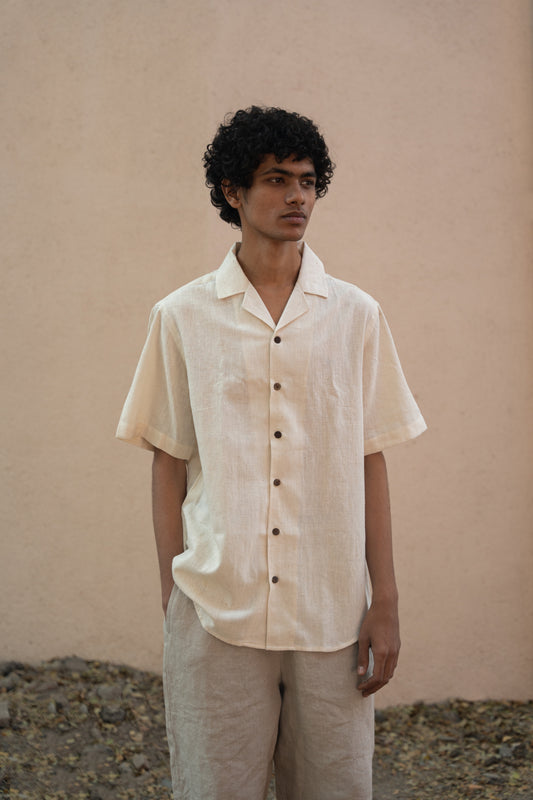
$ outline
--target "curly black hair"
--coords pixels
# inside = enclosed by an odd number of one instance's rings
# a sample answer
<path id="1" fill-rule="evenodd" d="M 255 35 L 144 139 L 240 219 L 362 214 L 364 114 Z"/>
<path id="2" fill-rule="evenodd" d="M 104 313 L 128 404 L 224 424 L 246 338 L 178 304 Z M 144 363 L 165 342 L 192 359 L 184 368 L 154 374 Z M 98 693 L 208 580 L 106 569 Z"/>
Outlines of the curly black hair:
<path id="1" fill-rule="evenodd" d="M 253 174 L 267 154 L 273 154 L 279 163 L 293 154 L 298 161 L 308 157 L 313 163 L 316 174 L 316 197 L 320 198 L 326 194 L 335 166 L 329 157 L 327 146 L 316 125 L 309 119 L 296 113 L 277 108 L 252 107 L 238 111 L 233 115 L 228 115 L 218 129 L 212 143 L 208 145 L 203 160 L 206 173 L 206 185 L 210 188 L 211 202 L 219 211 L 221 219 L 240 228 L 240 219 L 238 211 L 229 205 L 222 190 L 222 181 L 227 180 L 232 186 L 247 188 L 251 186 Z"/>

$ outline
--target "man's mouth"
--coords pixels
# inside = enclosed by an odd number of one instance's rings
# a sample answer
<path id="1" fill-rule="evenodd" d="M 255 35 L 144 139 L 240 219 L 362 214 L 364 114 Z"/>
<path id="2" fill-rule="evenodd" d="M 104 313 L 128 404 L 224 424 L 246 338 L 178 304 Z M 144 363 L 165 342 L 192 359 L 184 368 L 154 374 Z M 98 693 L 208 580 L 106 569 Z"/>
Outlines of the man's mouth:
<path id="1" fill-rule="evenodd" d="M 284 219 L 301 221 L 306 219 L 306 215 L 302 212 L 294 211 L 283 215 Z"/>

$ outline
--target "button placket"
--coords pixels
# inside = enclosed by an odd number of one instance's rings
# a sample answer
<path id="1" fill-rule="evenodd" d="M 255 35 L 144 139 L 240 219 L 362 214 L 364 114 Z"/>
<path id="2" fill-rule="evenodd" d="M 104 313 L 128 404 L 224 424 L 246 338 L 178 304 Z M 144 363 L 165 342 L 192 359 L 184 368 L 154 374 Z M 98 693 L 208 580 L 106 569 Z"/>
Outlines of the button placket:
<path id="1" fill-rule="evenodd" d="M 287 321 L 280 332 L 271 333 L 269 356 L 269 416 L 270 492 L 266 534 L 266 576 L 269 586 L 267 598 L 267 623 L 265 645 L 276 647 L 290 637 L 289 630 L 296 637 L 298 598 L 298 572 L 300 541 L 300 511 L 298 488 L 302 473 L 306 438 L 303 415 L 299 407 L 305 396 L 306 378 L 312 337 L 309 331 L 302 331 L 301 320 Z M 280 482 L 275 487 L 272 482 L 276 479 Z"/>
<path id="2" fill-rule="evenodd" d="M 281 336 L 276 334 L 271 338 L 270 357 L 270 384 L 272 388 L 270 395 L 270 417 L 271 429 L 270 433 L 271 493 L 268 526 L 269 535 L 267 541 L 268 574 L 271 585 L 280 583 L 283 578 L 283 537 L 279 535 L 283 516 L 284 494 L 283 480 L 286 475 L 286 465 L 283 458 L 284 433 L 281 422 L 284 416 L 283 406 L 288 400 L 281 391 L 282 385 L 278 378 L 282 380 L 283 342 Z"/>

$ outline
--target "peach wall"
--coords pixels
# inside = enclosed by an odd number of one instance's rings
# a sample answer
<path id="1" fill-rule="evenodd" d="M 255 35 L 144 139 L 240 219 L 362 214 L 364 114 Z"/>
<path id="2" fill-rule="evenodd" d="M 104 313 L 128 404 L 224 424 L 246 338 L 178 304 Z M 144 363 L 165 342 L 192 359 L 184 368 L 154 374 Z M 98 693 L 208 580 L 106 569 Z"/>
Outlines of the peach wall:
<path id="1" fill-rule="evenodd" d="M 286 106 L 317 119 L 339 167 L 329 195 L 318 204 L 307 238 L 333 274 L 354 282 L 378 298 L 389 317 L 408 379 L 431 427 L 419 440 L 389 452 L 404 648 L 396 680 L 382 693 L 380 704 L 441 699 L 449 696 L 523 698 L 532 696 L 533 659 L 531 506 L 532 382 L 531 256 L 532 170 L 531 55 L 528 3 L 524 0 L 374 0 L 295 0 L 290 4 L 276 0 L 21 0 L 0 6 L 4 89 L 2 108 L 4 351 L 4 492 L 0 573 L 0 659 L 38 660 L 71 653 L 159 670 L 162 646 L 158 580 L 149 509 L 150 456 L 113 440 L 115 425 L 142 345 L 151 304 L 180 284 L 217 266 L 234 235 L 211 208 L 201 169 L 202 152 L 225 112 L 254 103 Z"/>

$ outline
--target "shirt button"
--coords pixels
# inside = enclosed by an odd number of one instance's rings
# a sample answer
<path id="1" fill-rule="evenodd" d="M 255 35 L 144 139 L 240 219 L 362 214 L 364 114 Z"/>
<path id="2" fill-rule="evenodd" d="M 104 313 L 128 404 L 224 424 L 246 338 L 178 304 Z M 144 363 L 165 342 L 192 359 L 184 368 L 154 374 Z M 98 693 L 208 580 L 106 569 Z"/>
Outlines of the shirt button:
<path id="1" fill-rule="evenodd" d="M 280 438 L 282 437 L 282 432 L 280 431 L 275 431 L 274 436 L 279 439 Z"/>
<path id="2" fill-rule="evenodd" d="M 273 482 L 274 486 L 279 486 L 281 484 L 281 480 L 276 478 Z"/>
<path id="3" fill-rule="evenodd" d="M 274 338 L 274 342 L 276 343 L 280 343 L 281 341 L 281 337 L 279 336 L 275 336 Z"/>
<path id="4" fill-rule="evenodd" d="M 280 534 L 280 529 L 278 528 L 273 528 L 272 530 L 272 534 L 277 536 L 278 535 Z"/>
<path id="5" fill-rule="evenodd" d="M 273 576 L 272 579 L 272 583 L 277 583 L 279 579 L 277 576 Z"/>
<path id="6" fill-rule="evenodd" d="M 279 382 L 275 382 L 273 386 L 274 390 L 276 390 L 276 391 L 281 389 L 281 384 Z"/>

